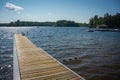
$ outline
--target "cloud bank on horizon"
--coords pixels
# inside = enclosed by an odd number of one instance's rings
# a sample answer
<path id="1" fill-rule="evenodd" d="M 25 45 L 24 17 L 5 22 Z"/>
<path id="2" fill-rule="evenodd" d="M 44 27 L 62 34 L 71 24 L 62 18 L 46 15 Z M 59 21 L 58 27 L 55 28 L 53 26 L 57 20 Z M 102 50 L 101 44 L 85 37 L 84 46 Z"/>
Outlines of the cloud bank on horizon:
<path id="1" fill-rule="evenodd" d="M 25 9 L 21 7 L 16 5 L 9 2 L 6 2 L 5 7 L 9 10 L 19 11 Z"/>

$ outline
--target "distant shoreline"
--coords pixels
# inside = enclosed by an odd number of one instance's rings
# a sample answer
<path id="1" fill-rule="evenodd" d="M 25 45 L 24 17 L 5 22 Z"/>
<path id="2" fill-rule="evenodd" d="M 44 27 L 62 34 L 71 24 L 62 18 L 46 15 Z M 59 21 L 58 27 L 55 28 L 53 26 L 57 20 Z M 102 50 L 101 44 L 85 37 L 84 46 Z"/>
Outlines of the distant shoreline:
<path id="1" fill-rule="evenodd" d="M 84 23 L 78 23 L 74 21 L 66 20 L 59 20 L 55 22 L 38 22 L 26 21 L 22 21 L 18 20 L 13 22 L 7 23 L 0 23 L 0 26 L 12 27 L 21 26 L 27 26 L 25 27 L 30 26 L 39 26 L 37 27 L 42 26 L 46 26 L 55 27 L 59 26 L 64 27 L 72 27 L 70 26 L 74 27 L 72 26 L 77 27 L 84 26 L 88 26 L 88 24 Z"/>
<path id="2" fill-rule="evenodd" d="M 116 13 L 115 15 L 111 15 L 108 13 L 107 13 L 103 16 L 105 17 L 103 17 L 96 15 L 95 16 L 90 18 L 89 23 L 78 23 L 74 21 L 68 20 L 59 20 L 55 22 L 48 21 L 44 22 L 40 22 L 26 21 L 22 21 L 18 20 L 13 22 L 7 23 L 0 23 L 0 26 L 11 27 L 26 26 L 26 27 L 33 26 L 39 26 L 37 27 L 42 26 L 47 27 L 45 26 L 54 27 L 59 27 L 57 26 L 62 27 L 79 27 L 83 26 L 81 27 L 86 26 L 93 28 L 91 27 L 95 28 L 99 26 L 104 25 L 108 26 L 108 28 L 120 28 L 120 13 Z"/>
<path id="3" fill-rule="evenodd" d="M 3 27 L 34 27 L 38 28 L 43 27 L 89 27 L 87 26 L 0 26 L 0 28 Z"/>

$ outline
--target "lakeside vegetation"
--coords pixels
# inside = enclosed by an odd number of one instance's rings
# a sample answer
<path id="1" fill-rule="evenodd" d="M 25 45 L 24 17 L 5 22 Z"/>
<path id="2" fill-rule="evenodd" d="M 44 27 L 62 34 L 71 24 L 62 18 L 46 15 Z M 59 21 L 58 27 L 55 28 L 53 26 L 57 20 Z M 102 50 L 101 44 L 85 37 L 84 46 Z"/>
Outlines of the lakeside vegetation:
<path id="1" fill-rule="evenodd" d="M 0 26 L 70 26 L 68 27 L 72 26 L 76 26 L 77 27 L 82 26 L 86 26 L 89 24 L 83 23 L 78 23 L 74 21 L 66 20 L 59 20 L 55 22 L 36 22 L 28 21 L 24 21 L 16 20 L 18 21 L 7 23 L 1 23 Z"/>
<path id="2" fill-rule="evenodd" d="M 120 13 L 116 13 L 115 15 L 112 15 L 108 13 L 106 13 L 102 18 L 100 15 L 100 17 L 97 15 L 96 15 L 90 19 L 89 24 L 91 27 L 96 27 L 102 25 L 106 25 L 110 28 L 120 28 Z"/>
<path id="3" fill-rule="evenodd" d="M 14 26 L 19 26 L 17 27 L 22 26 L 62 26 L 60 27 L 64 26 L 69 27 L 74 27 L 72 26 L 77 27 L 83 26 L 81 27 L 85 26 L 89 26 L 94 28 L 101 25 L 106 25 L 110 28 L 120 28 L 120 13 L 116 13 L 115 15 L 112 15 L 108 13 L 106 13 L 103 17 L 96 15 L 90 19 L 88 24 L 84 23 L 78 23 L 74 21 L 66 20 L 59 20 L 55 22 L 38 22 L 26 21 L 22 21 L 18 20 L 13 22 L 7 23 L 0 23 L 0 26 L 9 26 L 7 27 Z"/>

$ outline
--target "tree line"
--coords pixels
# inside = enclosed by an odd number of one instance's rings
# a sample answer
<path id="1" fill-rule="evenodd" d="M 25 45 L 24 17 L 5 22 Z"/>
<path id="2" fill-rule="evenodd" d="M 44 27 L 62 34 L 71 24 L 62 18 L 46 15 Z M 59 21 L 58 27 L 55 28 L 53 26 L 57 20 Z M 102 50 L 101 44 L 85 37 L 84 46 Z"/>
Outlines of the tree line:
<path id="1" fill-rule="evenodd" d="M 110 28 L 120 28 L 120 13 L 116 13 L 115 15 L 111 15 L 108 13 L 106 13 L 102 18 L 100 15 L 100 17 L 97 15 L 96 15 L 90 19 L 89 24 L 91 27 L 96 27 L 102 25 L 106 25 Z"/>
<path id="2" fill-rule="evenodd" d="M 77 26 L 77 27 L 81 26 L 85 26 L 88 24 L 84 23 L 78 23 L 74 21 L 66 20 L 59 20 L 55 22 L 38 22 L 26 21 L 22 21 L 18 20 L 13 22 L 0 24 L 0 26 Z"/>
<path id="3" fill-rule="evenodd" d="M 78 23 L 74 21 L 66 20 L 59 20 L 55 22 L 38 22 L 26 21 L 22 21 L 18 20 L 13 22 L 7 23 L 0 23 L 0 26 L 9 26 L 7 27 L 12 26 L 67 26 L 65 27 L 69 26 L 67 27 L 72 26 L 74 27 L 75 26 L 79 27 L 80 26 L 84 26 L 88 27 L 86 26 L 95 27 L 102 25 L 106 25 L 110 28 L 120 28 L 120 13 L 116 13 L 115 15 L 112 15 L 108 13 L 106 13 L 103 17 L 96 15 L 90 19 L 88 24 L 84 23 Z"/>

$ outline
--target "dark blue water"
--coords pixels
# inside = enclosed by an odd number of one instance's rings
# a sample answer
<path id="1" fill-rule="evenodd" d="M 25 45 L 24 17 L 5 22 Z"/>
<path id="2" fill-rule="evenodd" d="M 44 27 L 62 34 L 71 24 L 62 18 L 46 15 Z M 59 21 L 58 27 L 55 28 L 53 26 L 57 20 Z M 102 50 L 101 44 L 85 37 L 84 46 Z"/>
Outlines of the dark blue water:
<path id="1" fill-rule="evenodd" d="M 22 28 L 22 27 L 17 28 L 13 27 L 1 27 L 0 30 L 0 80 L 13 80 L 13 76 L 12 78 L 13 72 L 12 73 L 13 67 L 13 45 L 14 33 L 19 33 L 24 32 L 29 39 L 32 40 L 33 43 L 42 48 L 58 60 L 73 70 L 77 73 L 84 77 L 88 80 L 119 80 L 120 72 L 120 32 L 101 32 L 97 31 L 91 32 L 85 32 L 91 28 L 69 27 L 39 27 L 41 28 L 31 27 L 27 28 L 27 27 Z"/>

